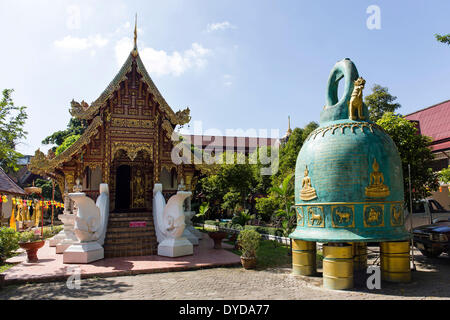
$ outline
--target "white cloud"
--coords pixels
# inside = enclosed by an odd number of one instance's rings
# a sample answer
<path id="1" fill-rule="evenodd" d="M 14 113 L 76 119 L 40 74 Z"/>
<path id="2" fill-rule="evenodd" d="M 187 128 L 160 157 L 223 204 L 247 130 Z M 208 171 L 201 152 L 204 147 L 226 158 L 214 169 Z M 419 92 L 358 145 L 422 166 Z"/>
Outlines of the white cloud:
<path id="1" fill-rule="evenodd" d="M 81 10 L 79 6 L 75 5 L 71 5 L 67 7 L 66 12 L 68 13 L 68 17 L 66 23 L 67 28 L 71 30 L 78 29 L 80 29 L 81 25 Z"/>
<path id="2" fill-rule="evenodd" d="M 233 84 L 232 79 L 234 77 L 230 76 L 232 75 L 227 74 L 223 75 L 224 85 L 227 87 L 229 87 Z"/>
<path id="3" fill-rule="evenodd" d="M 236 29 L 237 27 L 233 25 L 228 21 L 223 21 L 225 22 L 221 22 L 209 24 L 207 26 L 207 32 L 211 32 L 220 30 L 231 29 Z"/>
<path id="4" fill-rule="evenodd" d="M 63 49 L 74 50 L 83 50 L 91 48 L 99 48 L 103 47 L 108 43 L 108 39 L 105 38 L 98 34 L 97 35 L 86 37 L 88 38 L 80 38 L 69 35 L 65 37 L 61 40 L 54 41 L 55 47 Z"/>
<path id="5" fill-rule="evenodd" d="M 203 47 L 201 44 L 193 43 L 190 48 L 182 52 L 175 51 L 170 54 L 163 50 L 157 50 L 150 47 L 146 47 L 139 49 L 139 54 L 145 65 L 148 69 L 150 73 L 160 76 L 161 75 L 171 75 L 178 76 L 182 74 L 186 71 L 193 68 L 203 68 L 207 63 L 207 56 L 211 54 L 211 50 Z M 132 39 L 125 37 L 117 42 L 115 48 L 116 57 L 118 65 L 122 65 L 130 52 L 132 47 Z"/>

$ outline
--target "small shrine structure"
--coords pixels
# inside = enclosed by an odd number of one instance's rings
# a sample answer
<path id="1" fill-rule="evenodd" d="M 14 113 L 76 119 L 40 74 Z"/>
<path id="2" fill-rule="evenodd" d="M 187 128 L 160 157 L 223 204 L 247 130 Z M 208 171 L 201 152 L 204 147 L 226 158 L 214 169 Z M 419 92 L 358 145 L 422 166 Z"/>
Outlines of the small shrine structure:
<path id="1" fill-rule="evenodd" d="M 105 243 L 105 257 L 156 254 L 156 239 L 153 226 L 152 209 L 153 187 L 156 183 L 161 183 L 166 200 L 177 191 L 177 186 L 183 180 L 189 190 L 194 172 L 194 166 L 189 164 L 176 164 L 171 161 L 171 154 L 174 144 L 172 135 L 176 126 L 187 124 L 191 120 L 189 108 L 174 112 L 157 88 L 148 73 L 139 55 L 137 47 L 137 35 L 135 26 L 134 46 L 125 62 L 115 77 L 95 101 L 89 104 L 84 101 L 79 102 L 72 100 L 70 110 L 72 116 L 85 122 L 87 126 L 84 132 L 77 141 L 58 155 L 46 155 L 38 149 L 29 164 L 29 169 L 34 173 L 51 177 L 59 186 L 64 195 L 65 211 L 71 211 L 71 201 L 68 196 L 79 178 L 83 191 L 94 200 L 98 197 L 100 183 L 107 183 L 110 191 L 110 212 L 108 228 Z M 141 226 L 145 224 L 144 228 L 130 228 L 135 221 L 139 221 Z"/>

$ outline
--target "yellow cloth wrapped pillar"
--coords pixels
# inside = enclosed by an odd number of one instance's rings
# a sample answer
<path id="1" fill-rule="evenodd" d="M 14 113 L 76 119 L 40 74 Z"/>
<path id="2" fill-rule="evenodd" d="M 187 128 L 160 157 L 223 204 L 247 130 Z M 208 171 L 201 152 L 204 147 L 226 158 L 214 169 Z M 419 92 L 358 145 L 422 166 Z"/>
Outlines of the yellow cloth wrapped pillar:
<path id="1" fill-rule="evenodd" d="M 15 229 L 13 230 L 17 231 L 15 215 L 15 207 L 16 207 L 13 203 L 12 207 L 12 211 L 10 219 L 10 228 Z"/>
<path id="2" fill-rule="evenodd" d="M 316 242 L 305 241 L 301 240 L 292 240 L 292 254 L 293 274 L 298 275 L 303 275 L 308 276 L 316 274 Z"/>
<path id="3" fill-rule="evenodd" d="M 325 288 L 338 290 L 349 289 L 353 288 L 353 262 L 352 245 L 348 244 L 329 243 L 323 245 L 323 285 Z"/>
<path id="4" fill-rule="evenodd" d="M 381 263 L 381 272 L 382 280 L 393 282 L 411 282 L 410 251 L 410 245 L 409 241 L 397 241 L 395 242 L 384 242 L 380 243 Z"/>
<path id="5" fill-rule="evenodd" d="M 42 206 L 41 206 L 39 201 L 37 201 L 36 203 L 35 201 L 34 215 L 34 219 L 33 219 L 35 223 L 34 224 L 37 228 L 41 222 L 42 218 Z"/>

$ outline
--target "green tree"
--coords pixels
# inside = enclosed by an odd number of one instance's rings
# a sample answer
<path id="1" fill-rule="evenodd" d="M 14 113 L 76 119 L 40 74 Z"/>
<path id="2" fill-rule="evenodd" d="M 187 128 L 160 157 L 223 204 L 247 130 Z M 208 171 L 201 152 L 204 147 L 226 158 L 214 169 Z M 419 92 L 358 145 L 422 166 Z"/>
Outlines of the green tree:
<path id="1" fill-rule="evenodd" d="M 450 34 L 444 35 L 435 34 L 435 36 L 436 40 L 442 43 L 446 43 L 446 44 L 450 45 Z"/>
<path id="2" fill-rule="evenodd" d="M 257 198 L 255 207 L 257 211 L 261 216 L 262 220 L 269 222 L 272 216 L 277 213 L 280 208 L 280 200 L 273 195 L 269 195 L 271 196 L 265 197 Z"/>
<path id="3" fill-rule="evenodd" d="M 0 101 L 0 165 L 6 172 L 15 171 L 18 169 L 17 164 L 17 159 L 23 155 L 15 150 L 16 146 L 20 139 L 25 138 L 27 133 L 23 128 L 26 118 L 27 120 L 26 107 L 24 106 L 19 107 L 14 104 L 11 96 L 14 90 L 12 89 L 4 89 L 2 92 L 2 98 Z"/>
<path id="4" fill-rule="evenodd" d="M 447 168 L 445 168 L 440 171 L 439 175 L 439 179 L 443 182 L 448 184 L 449 182 L 450 184 L 450 166 Z"/>
<path id="5" fill-rule="evenodd" d="M 227 209 L 232 210 L 236 207 L 236 206 L 241 200 L 241 196 L 239 192 L 229 191 L 224 196 L 222 206 L 221 204 L 222 209 L 227 210 Z"/>
<path id="6" fill-rule="evenodd" d="M 409 189 L 408 164 L 410 164 L 411 170 L 412 196 L 414 202 L 427 197 L 435 190 L 439 187 L 437 175 L 433 173 L 431 166 L 434 159 L 432 152 L 430 148 L 431 138 L 418 134 L 417 129 L 414 124 L 406 119 L 402 116 L 387 112 L 377 122 L 391 137 L 395 143 L 399 151 L 402 163 L 404 183 L 405 197 L 409 208 Z"/>
<path id="7" fill-rule="evenodd" d="M 71 118 L 68 125 L 66 130 L 62 130 L 54 132 L 54 133 L 47 137 L 41 142 L 44 144 L 55 144 L 56 146 L 52 148 L 54 152 L 58 146 L 61 146 L 68 137 L 83 134 L 86 128 L 86 124 L 84 120 L 77 119 L 75 118 Z"/>
<path id="8" fill-rule="evenodd" d="M 282 183 L 278 186 L 274 186 L 270 189 L 280 201 L 281 207 L 282 208 L 277 211 L 277 215 L 282 218 L 282 226 L 284 230 L 286 235 L 290 234 L 295 226 L 296 220 L 296 216 L 294 210 L 291 208 L 294 203 L 294 185 L 293 180 L 294 174 L 289 174 L 284 178 Z"/>
<path id="9" fill-rule="evenodd" d="M 389 92 L 387 87 L 383 87 L 377 84 L 372 87 L 372 94 L 365 96 L 364 101 L 367 106 L 369 110 L 370 120 L 374 122 L 378 121 L 382 117 L 384 113 L 389 112 L 393 112 L 402 106 L 398 103 L 394 102 L 397 98 L 396 96 L 392 96 Z"/>
<path id="10" fill-rule="evenodd" d="M 80 135 L 78 134 L 74 135 L 70 135 L 66 137 L 61 145 L 60 145 L 56 148 L 55 155 L 58 155 L 64 151 L 68 148 L 80 138 Z"/>
<path id="11" fill-rule="evenodd" d="M 52 181 L 50 180 L 41 179 L 37 179 L 33 182 L 35 182 L 35 186 L 38 187 L 42 188 L 42 196 L 46 199 L 52 199 L 52 192 L 53 188 Z M 58 185 L 55 181 L 54 185 L 55 189 L 55 200 L 58 201 L 63 201 L 62 196 Z"/>

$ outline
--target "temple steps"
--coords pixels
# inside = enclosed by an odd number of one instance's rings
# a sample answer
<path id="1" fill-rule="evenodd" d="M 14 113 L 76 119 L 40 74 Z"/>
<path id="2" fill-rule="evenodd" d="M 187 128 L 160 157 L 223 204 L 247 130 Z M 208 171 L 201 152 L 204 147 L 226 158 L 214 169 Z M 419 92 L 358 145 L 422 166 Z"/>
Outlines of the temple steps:
<path id="1" fill-rule="evenodd" d="M 105 257 L 110 258 L 120 257 L 141 256 L 156 255 L 157 253 L 157 249 L 155 248 L 144 248 L 140 249 L 131 249 L 121 250 L 119 249 L 111 251 L 105 250 Z"/>
<path id="2" fill-rule="evenodd" d="M 113 246 L 120 245 L 129 244 L 131 243 L 143 245 L 148 244 L 152 245 L 155 241 L 156 243 L 156 238 L 154 237 L 144 237 L 146 238 L 140 237 L 130 237 L 126 238 L 122 238 L 108 239 L 107 243 L 105 240 L 105 245 L 115 245 Z"/>
<path id="3" fill-rule="evenodd" d="M 157 254 L 157 240 L 156 238 L 152 213 L 147 211 L 140 211 L 138 212 L 114 212 L 110 213 L 108 223 L 104 246 L 105 258 L 134 256 L 151 255 Z M 145 227 L 130 227 L 130 222 L 145 222 Z"/>
<path id="4" fill-rule="evenodd" d="M 110 232 L 108 236 L 105 240 L 105 241 L 111 239 L 111 240 L 115 239 L 126 238 L 141 238 L 148 237 L 155 238 L 154 235 L 149 235 L 149 231 L 153 231 L 153 229 L 149 230 L 143 230 L 115 232 Z"/>
<path id="5" fill-rule="evenodd" d="M 146 227 L 140 227 L 132 228 L 134 227 L 129 227 L 129 223 L 128 223 L 121 226 L 108 226 L 107 230 L 107 234 L 109 232 L 115 233 L 132 232 L 134 232 L 133 233 L 141 231 L 149 231 L 154 232 L 154 228 L 153 225 L 149 226 L 148 222 Z"/>

